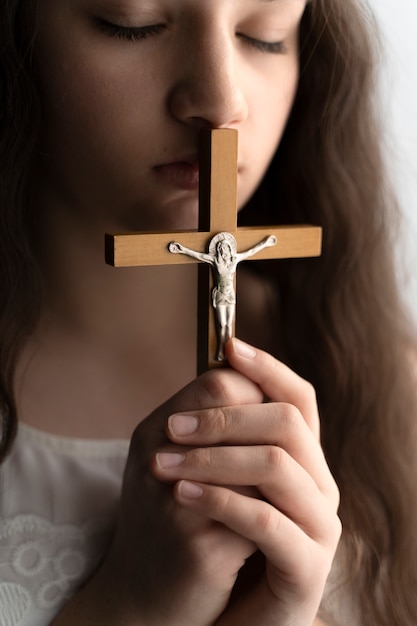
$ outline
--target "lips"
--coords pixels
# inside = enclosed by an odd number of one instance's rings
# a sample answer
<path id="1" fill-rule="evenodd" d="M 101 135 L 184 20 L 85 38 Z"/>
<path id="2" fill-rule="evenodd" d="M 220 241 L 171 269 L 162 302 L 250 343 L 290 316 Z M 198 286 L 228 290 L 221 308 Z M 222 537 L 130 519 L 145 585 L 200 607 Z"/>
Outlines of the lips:
<path id="1" fill-rule="evenodd" d="M 198 190 L 199 182 L 199 167 L 198 162 L 190 160 L 191 161 L 181 161 L 183 160 L 160 165 L 155 167 L 155 170 L 162 180 L 171 185 L 179 189 L 190 191 L 194 191 Z"/>

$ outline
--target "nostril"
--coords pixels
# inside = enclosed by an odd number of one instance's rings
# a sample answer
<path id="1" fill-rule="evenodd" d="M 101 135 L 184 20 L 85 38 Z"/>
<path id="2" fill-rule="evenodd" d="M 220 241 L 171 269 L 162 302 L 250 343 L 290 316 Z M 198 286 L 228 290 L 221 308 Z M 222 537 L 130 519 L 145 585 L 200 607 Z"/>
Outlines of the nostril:
<path id="1" fill-rule="evenodd" d="M 209 121 L 209 120 L 202 117 L 195 116 L 191 116 L 190 118 L 189 116 L 189 122 L 193 124 L 194 126 L 202 129 L 206 128 L 210 128 L 209 129 L 214 127 L 213 123 Z"/>

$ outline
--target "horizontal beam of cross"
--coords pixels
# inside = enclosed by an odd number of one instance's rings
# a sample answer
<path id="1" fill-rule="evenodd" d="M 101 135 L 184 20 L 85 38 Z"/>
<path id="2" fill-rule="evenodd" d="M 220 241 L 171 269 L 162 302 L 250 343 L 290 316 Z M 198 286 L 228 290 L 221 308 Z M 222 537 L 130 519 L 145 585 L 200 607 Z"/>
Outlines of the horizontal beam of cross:
<path id="1" fill-rule="evenodd" d="M 193 262 L 189 257 L 173 255 L 168 251 L 168 243 L 180 237 L 182 245 L 196 249 L 206 250 L 208 242 L 212 238 L 212 233 L 192 231 L 178 231 L 169 233 L 128 234 L 106 234 L 105 245 L 106 262 L 117 267 L 167 265 Z M 291 226 L 251 227 L 239 227 L 233 234 L 236 239 L 239 250 L 249 249 L 265 237 L 275 235 L 277 239 L 277 245 L 273 248 L 266 248 L 256 255 L 254 259 L 278 259 L 311 257 L 320 256 L 321 248 L 322 228 L 315 226 L 296 225 Z"/>

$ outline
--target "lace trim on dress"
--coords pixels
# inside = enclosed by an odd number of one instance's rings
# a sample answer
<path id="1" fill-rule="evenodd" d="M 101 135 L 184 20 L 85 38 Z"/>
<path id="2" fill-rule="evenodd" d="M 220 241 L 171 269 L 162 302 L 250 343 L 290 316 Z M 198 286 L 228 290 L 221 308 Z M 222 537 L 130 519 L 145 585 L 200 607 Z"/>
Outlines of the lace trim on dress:
<path id="1" fill-rule="evenodd" d="M 57 613 L 60 607 L 72 596 L 75 591 L 91 574 L 96 567 L 110 539 L 111 522 L 104 520 L 90 521 L 80 526 L 70 525 L 55 525 L 46 520 L 34 515 L 20 515 L 14 518 L 0 520 L 0 582 L 0 594 L 0 625 L 5 626 L 19 626 L 26 623 L 24 618 L 32 616 L 34 611 Z"/>

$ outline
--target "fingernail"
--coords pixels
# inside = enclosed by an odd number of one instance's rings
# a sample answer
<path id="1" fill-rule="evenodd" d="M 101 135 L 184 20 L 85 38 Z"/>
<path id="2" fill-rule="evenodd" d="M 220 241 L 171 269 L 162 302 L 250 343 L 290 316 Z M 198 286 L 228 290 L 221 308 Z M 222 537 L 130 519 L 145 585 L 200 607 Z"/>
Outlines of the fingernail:
<path id="1" fill-rule="evenodd" d="M 203 489 L 198 485 L 194 483 L 187 481 L 182 481 L 179 486 L 179 489 L 182 496 L 187 499 L 196 499 L 200 497 L 203 493 Z"/>
<path id="2" fill-rule="evenodd" d="M 199 424 L 199 420 L 197 417 L 189 415 L 183 415 L 178 414 L 171 416 L 168 420 L 168 427 L 170 431 L 173 435 L 179 436 L 183 436 L 193 434 L 197 429 Z"/>
<path id="3" fill-rule="evenodd" d="M 234 349 L 237 354 L 243 358 L 252 359 L 256 356 L 256 351 L 253 347 L 242 341 L 236 338 L 232 339 Z"/>
<path id="4" fill-rule="evenodd" d="M 166 469 L 174 468 L 179 465 L 183 462 L 185 457 L 184 454 L 178 453 L 157 453 L 156 458 L 157 462 L 161 468 Z"/>

